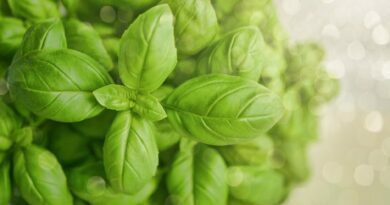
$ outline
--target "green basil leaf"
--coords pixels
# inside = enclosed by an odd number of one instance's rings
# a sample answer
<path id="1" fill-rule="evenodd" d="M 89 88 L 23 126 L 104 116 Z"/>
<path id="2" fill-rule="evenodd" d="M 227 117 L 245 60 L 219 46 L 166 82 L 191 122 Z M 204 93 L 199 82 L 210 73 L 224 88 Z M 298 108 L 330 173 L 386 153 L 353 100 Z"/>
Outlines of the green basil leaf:
<path id="1" fill-rule="evenodd" d="M 65 49 L 59 50 L 35 52 L 30 53 L 13 64 L 9 70 L 8 81 L 11 93 L 16 100 L 24 103 L 25 107 L 39 116 L 58 121 L 65 122 L 77 122 L 97 115 L 104 109 L 94 98 L 92 92 L 98 88 L 112 83 L 112 79 L 103 67 L 98 63 L 88 56 L 75 50 Z"/>
<path id="2" fill-rule="evenodd" d="M 61 0 L 61 1 L 66 9 L 68 15 L 74 17 L 72 16 L 76 16 L 77 8 L 78 8 L 79 0 Z"/>
<path id="3" fill-rule="evenodd" d="M 16 18 L 6 17 L 0 17 L 0 56 L 3 57 L 12 57 L 18 48 L 22 41 L 24 33 L 25 33 L 26 29 L 24 26 L 23 21 L 20 20 Z"/>
<path id="4" fill-rule="evenodd" d="M 110 56 L 112 60 L 112 61 L 117 62 L 118 60 L 119 51 L 120 45 L 120 39 L 115 37 L 109 37 L 111 38 L 107 38 L 103 39 L 103 44 L 107 52 Z"/>
<path id="5" fill-rule="evenodd" d="M 158 99 L 151 95 L 138 95 L 136 99 L 136 102 L 133 108 L 133 111 L 143 117 L 152 121 L 158 121 L 163 119 L 167 116 L 164 109 L 160 103 Z"/>
<path id="6" fill-rule="evenodd" d="M 149 7 L 158 3 L 158 0 L 107 0 L 105 1 L 113 5 L 117 6 L 121 8 L 130 8 L 134 10 L 141 10 Z"/>
<path id="7" fill-rule="evenodd" d="M 173 18 L 170 8 L 165 4 L 163 5 L 155 6 L 139 16 L 124 33 L 121 39 L 119 57 L 119 71 L 120 77 L 125 85 L 132 89 L 143 92 L 150 92 L 155 90 L 162 85 L 162 84 L 175 67 L 177 61 L 175 44 L 174 43 Z"/>
<path id="8" fill-rule="evenodd" d="M 99 103 L 103 106 L 108 109 L 119 111 L 123 111 L 131 109 L 134 106 L 137 93 L 134 91 L 124 86 L 113 84 L 111 84 L 98 89 L 94 91 L 93 90 L 93 94 Z"/>
<path id="9" fill-rule="evenodd" d="M 262 136 L 248 142 L 233 145 L 225 146 L 218 147 L 218 150 L 225 160 L 229 165 L 267 165 L 271 160 L 274 148 L 273 146 L 273 142 L 268 136 Z"/>
<path id="10" fill-rule="evenodd" d="M 100 162 L 89 162 L 83 164 L 80 166 L 71 169 L 67 174 L 70 188 L 75 195 L 86 201 L 92 205 L 103 205 L 110 204 L 114 205 L 133 204 L 139 204 L 149 197 L 156 187 L 156 184 L 153 180 L 144 187 L 135 195 L 130 195 L 119 192 L 114 191 L 106 182 L 103 164 Z"/>
<path id="11" fill-rule="evenodd" d="M 17 146 L 21 147 L 25 147 L 31 145 L 31 144 L 33 140 L 33 131 L 32 127 L 24 127 L 22 128 L 17 130 L 12 133 L 13 137 L 13 140 Z"/>
<path id="12" fill-rule="evenodd" d="M 29 21 L 35 22 L 48 19 L 48 18 L 59 17 L 60 17 L 60 14 L 58 6 L 56 2 L 51 0 L 8 0 L 9 5 L 13 15 L 16 17 L 19 17 L 25 19 Z"/>
<path id="13" fill-rule="evenodd" d="M 169 94 L 173 92 L 174 88 L 170 86 L 162 86 L 158 88 L 158 89 L 151 93 L 154 97 L 155 97 L 160 101 L 164 100 L 168 95 L 169 97 Z"/>
<path id="14" fill-rule="evenodd" d="M 8 150 L 13 144 L 13 143 L 8 137 L 0 136 L 0 152 L 3 152 Z"/>
<path id="15" fill-rule="evenodd" d="M 21 120 L 16 114 L 10 107 L 0 100 L 0 136 L 10 138 L 11 133 L 22 126 Z"/>
<path id="16" fill-rule="evenodd" d="M 173 12 L 175 17 L 175 33 L 176 43 L 179 53 L 187 55 L 192 55 L 197 53 L 204 48 L 209 45 L 214 38 L 218 32 L 218 24 L 216 14 L 209 0 L 165 0 L 169 5 Z"/>
<path id="17" fill-rule="evenodd" d="M 30 146 L 19 150 L 14 154 L 13 178 L 23 198 L 30 204 L 36 205 L 40 204 L 55 205 L 61 204 L 66 205 L 72 205 L 73 203 L 72 195 L 68 189 L 65 175 L 60 165 L 54 155 L 48 151 L 35 145 Z"/>
<path id="18" fill-rule="evenodd" d="M 164 105 L 167 111 L 168 118 L 175 129 L 187 136 L 204 143 L 215 145 L 224 145 L 233 144 L 258 137 L 267 131 L 276 124 L 283 115 L 284 109 L 280 98 L 269 90 L 254 81 L 241 78 L 241 77 L 217 74 L 198 77 L 190 80 L 180 86 L 165 100 Z"/>
<path id="19" fill-rule="evenodd" d="M 171 125 L 168 120 L 165 119 L 163 120 L 155 123 L 156 127 L 155 132 L 156 142 L 158 146 L 159 151 L 164 151 L 170 148 L 179 142 L 181 138 L 181 135 L 175 131 Z"/>
<path id="20" fill-rule="evenodd" d="M 71 19 L 64 22 L 64 23 L 68 48 L 80 51 L 88 55 L 104 66 L 107 70 L 111 70 L 113 67 L 113 63 L 110 56 L 105 48 L 102 40 L 97 32 L 92 27 L 81 22 L 76 19 Z"/>
<path id="21" fill-rule="evenodd" d="M 57 158 L 60 163 L 64 165 L 71 165 L 89 157 L 91 155 L 91 151 L 89 149 L 90 140 L 78 133 L 72 130 L 68 126 L 61 124 L 56 124 L 52 129 L 49 134 L 49 140 L 48 147 Z"/>
<path id="22" fill-rule="evenodd" d="M 158 162 L 158 151 L 151 125 L 145 120 L 133 114 L 129 111 L 125 111 L 118 113 L 106 137 L 103 149 L 103 156 L 105 169 L 108 179 L 115 190 L 127 193 L 134 194 L 148 182 L 156 173 Z"/>
<path id="23" fill-rule="evenodd" d="M 199 205 L 218 204 L 223 205 L 227 203 L 228 189 L 227 181 L 225 180 L 226 166 L 221 156 L 214 150 L 205 146 L 202 145 L 194 147 L 195 150 L 191 149 L 182 150 L 178 152 L 170 169 L 167 176 L 167 185 L 169 192 L 173 197 L 173 204 Z"/>
<path id="24" fill-rule="evenodd" d="M 50 20 L 39 23 L 30 27 L 25 34 L 22 43 L 19 48 L 13 60 L 14 62 L 30 52 L 34 51 L 52 49 L 59 49 L 67 47 L 66 39 L 63 25 L 60 19 Z"/>
<path id="25" fill-rule="evenodd" d="M 104 110 L 102 113 L 97 116 L 77 123 L 73 123 L 71 126 L 78 132 L 82 134 L 84 136 L 94 139 L 104 139 L 116 114 L 116 112 L 109 110 Z"/>
<path id="26" fill-rule="evenodd" d="M 277 146 L 276 147 L 277 153 L 275 154 L 281 161 L 281 170 L 288 178 L 292 182 L 298 183 L 306 181 L 309 177 L 311 173 L 310 172 L 310 166 L 307 154 L 307 144 L 299 142 L 292 140 L 285 139 L 283 140 L 279 140 L 276 142 Z"/>
<path id="27" fill-rule="evenodd" d="M 285 181 L 283 175 L 274 170 L 266 169 L 256 166 L 235 166 L 229 168 L 228 174 L 229 186 L 229 191 L 231 196 L 237 199 L 250 204 L 279 204 L 281 200 L 282 200 L 286 193 Z"/>
<path id="28" fill-rule="evenodd" d="M 11 183 L 10 168 L 10 163 L 7 161 L 1 162 L 0 160 L 0 188 L 1 192 L 0 197 L 0 204 L 4 204 L 5 205 L 10 204 L 11 197 L 12 191 Z"/>
<path id="29" fill-rule="evenodd" d="M 213 73 L 221 73 L 240 76 L 257 81 L 265 65 L 266 60 L 262 55 L 265 45 L 261 32 L 255 27 L 243 27 L 228 34 L 214 44 L 214 45 L 202 52 L 198 59 L 197 74 L 199 75 Z"/>

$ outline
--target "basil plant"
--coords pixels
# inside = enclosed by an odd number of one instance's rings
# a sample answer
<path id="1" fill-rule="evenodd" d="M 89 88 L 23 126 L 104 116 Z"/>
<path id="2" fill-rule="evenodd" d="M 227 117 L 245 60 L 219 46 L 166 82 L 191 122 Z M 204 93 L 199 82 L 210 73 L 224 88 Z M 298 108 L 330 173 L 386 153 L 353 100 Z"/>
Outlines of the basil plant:
<path id="1" fill-rule="evenodd" d="M 277 17 L 277 13 L 271 0 L 161 0 L 0 0 L 0 204 L 30 205 L 120 205 L 124 204 L 139 205 L 245 205 L 271 205 L 283 203 L 294 187 L 310 178 L 310 165 L 307 159 L 307 148 L 318 136 L 318 117 L 315 110 L 336 96 L 339 88 L 338 82 L 327 73 L 322 63 L 325 52 L 316 42 L 290 43 Z"/>

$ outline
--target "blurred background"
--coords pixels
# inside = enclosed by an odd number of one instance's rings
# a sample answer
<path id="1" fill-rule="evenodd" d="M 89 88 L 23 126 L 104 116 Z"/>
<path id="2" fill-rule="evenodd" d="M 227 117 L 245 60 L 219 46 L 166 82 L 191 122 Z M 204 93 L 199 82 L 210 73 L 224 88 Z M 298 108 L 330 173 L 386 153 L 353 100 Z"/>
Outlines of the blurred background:
<path id="1" fill-rule="evenodd" d="M 329 104 L 321 109 L 321 138 L 311 146 L 309 155 L 311 159 L 312 171 L 311 179 L 295 190 L 285 205 L 390 205 L 390 134 L 390 128 L 386 127 L 386 123 L 390 118 L 390 24 L 390 0 L 276 0 L 280 18 L 290 36 L 292 42 L 309 40 L 320 41 L 327 50 L 326 67 L 335 77 L 340 79 L 342 88 L 339 96 Z"/>

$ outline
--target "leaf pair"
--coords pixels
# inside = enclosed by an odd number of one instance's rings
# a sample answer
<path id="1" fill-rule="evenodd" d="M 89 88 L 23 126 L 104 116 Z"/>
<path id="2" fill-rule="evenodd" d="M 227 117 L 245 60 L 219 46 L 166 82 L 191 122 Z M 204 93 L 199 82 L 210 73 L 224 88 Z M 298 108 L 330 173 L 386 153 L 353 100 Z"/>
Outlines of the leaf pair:
<path id="1" fill-rule="evenodd" d="M 183 139 L 181 143 L 181 149 L 175 157 L 167 176 L 167 186 L 173 202 L 173 204 L 179 205 L 183 204 L 190 205 L 226 204 L 228 196 L 228 185 L 225 177 L 227 172 L 225 163 L 222 157 L 218 153 L 218 152 L 204 145 L 197 145 L 193 148 L 191 144 L 182 146 L 188 139 Z"/>
<path id="2" fill-rule="evenodd" d="M 131 110 L 136 113 L 148 119 L 153 121 L 157 121 L 162 119 L 166 117 L 166 114 L 158 99 L 151 95 L 142 95 L 135 93 L 137 92 L 126 87 L 120 85 L 116 85 L 112 84 L 101 88 L 93 92 L 94 96 L 101 105 L 109 109 L 120 111 Z"/>
<path id="3" fill-rule="evenodd" d="M 95 33 L 88 26 L 76 21 L 70 21 L 65 24 L 69 32 L 65 32 L 61 21 L 57 20 L 51 20 L 33 26 L 26 32 L 22 44 L 14 58 L 8 77 L 8 81 L 11 94 L 17 102 L 21 102 L 26 108 L 39 116 L 54 120 L 65 122 L 73 122 L 80 121 L 95 116 L 101 112 L 104 108 L 99 105 L 92 95 L 92 91 L 104 86 L 113 83 L 111 78 L 103 65 L 110 66 L 109 57 L 97 35 L 89 35 Z M 80 46 L 80 42 L 87 43 L 85 46 Z M 102 64 L 95 61 L 92 57 L 98 59 Z M 91 57 L 81 52 L 84 52 L 91 55 Z M 80 31 L 72 33 L 73 30 Z M 73 48 L 75 49 L 67 49 L 67 47 Z"/>

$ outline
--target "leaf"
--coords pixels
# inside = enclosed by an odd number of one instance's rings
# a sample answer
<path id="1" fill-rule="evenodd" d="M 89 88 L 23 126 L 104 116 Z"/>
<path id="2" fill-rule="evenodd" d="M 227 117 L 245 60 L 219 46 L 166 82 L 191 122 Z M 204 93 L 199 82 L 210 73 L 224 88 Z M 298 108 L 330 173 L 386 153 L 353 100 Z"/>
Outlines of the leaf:
<path id="1" fill-rule="evenodd" d="M 218 24 L 216 14 L 209 0 L 166 0 L 172 10 L 175 17 L 175 35 L 176 43 L 179 53 L 186 55 L 192 55 L 197 53 L 210 44 L 218 32 Z"/>
<path id="2" fill-rule="evenodd" d="M 8 3 L 13 15 L 13 16 L 17 17 L 22 18 L 29 21 L 36 22 L 49 19 L 50 18 L 60 17 L 60 14 L 59 9 L 55 1 L 49 0 L 8 0 Z"/>
<path id="3" fill-rule="evenodd" d="M 274 149 L 273 142 L 268 136 L 262 136 L 248 142 L 233 145 L 225 146 L 218 147 L 218 151 L 229 165 L 255 165 L 259 166 L 266 165 L 271 162 Z"/>
<path id="4" fill-rule="evenodd" d="M 56 156 L 59 162 L 65 166 L 70 165 L 74 165 L 74 164 L 86 159 L 91 156 L 91 152 L 90 147 L 91 141 L 86 137 L 75 131 L 71 129 L 66 125 L 60 124 L 54 124 L 51 129 L 49 133 L 48 146 L 47 146 Z"/>
<path id="5" fill-rule="evenodd" d="M 265 46 L 266 46 L 261 33 L 256 27 L 250 26 L 252 27 L 244 27 L 229 33 L 226 35 L 212 46 L 203 51 L 198 58 L 197 73 L 199 75 L 214 73 L 220 73 L 240 76 L 257 81 L 259 78 L 261 73 L 265 66 L 267 60 L 263 54 Z"/>
<path id="6" fill-rule="evenodd" d="M 167 116 L 164 109 L 160 103 L 158 99 L 151 95 L 138 95 L 136 99 L 136 102 L 134 108 L 133 106 L 133 111 L 135 112 L 141 116 L 152 121 L 158 121 L 163 119 Z"/>
<path id="7" fill-rule="evenodd" d="M 71 19 L 64 22 L 66 37 L 68 45 L 68 48 L 76 50 L 84 53 L 88 55 L 98 62 L 102 64 L 107 70 L 111 70 L 113 67 L 113 63 L 104 45 L 102 40 L 99 35 L 92 27 L 81 22 L 76 19 Z"/>
<path id="8" fill-rule="evenodd" d="M 163 108 L 158 99 L 151 95 L 145 94 L 139 94 L 135 91 L 128 88 L 124 86 L 112 84 L 98 89 L 93 92 L 93 93 L 98 102 L 104 107 L 108 109 L 119 111 L 131 110 L 143 117 L 152 121 L 157 121 L 162 119 L 166 117 L 166 114 Z"/>
<path id="9" fill-rule="evenodd" d="M 13 140 L 16 145 L 22 147 L 30 146 L 32 144 L 33 138 L 33 128 L 31 127 L 24 127 L 22 128 L 17 130 L 12 133 Z"/>
<path id="10" fill-rule="evenodd" d="M 285 195 L 286 193 L 285 181 L 283 175 L 275 170 L 267 169 L 257 166 L 234 166 L 229 168 L 228 174 L 229 182 L 229 191 L 230 195 L 237 199 L 250 204 L 279 204 Z"/>
<path id="11" fill-rule="evenodd" d="M 158 0 L 108 0 L 110 3 L 121 8 L 130 8 L 134 10 L 142 10 L 146 8 L 150 7 L 155 4 L 158 3 Z"/>
<path id="12" fill-rule="evenodd" d="M 181 135 L 174 130 L 167 119 L 163 120 L 155 123 L 156 128 L 155 131 L 155 136 L 159 151 L 163 151 L 167 150 L 179 142 L 181 138 Z"/>
<path id="13" fill-rule="evenodd" d="M 130 88 L 142 92 L 152 92 L 162 85 L 162 84 L 173 70 L 177 61 L 177 56 L 174 42 L 173 17 L 168 5 L 162 4 L 164 5 L 155 6 L 139 16 L 124 33 L 121 39 L 119 55 L 119 62 L 118 66 L 120 77 L 124 84 L 125 85 Z"/>
<path id="14" fill-rule="evenodd" d="M 128 111 L 124 111 L 118 113 L 106 137 L 103 149 L 103 157 L 104 165 L 107 177 L 114 190 L 124 192 L 130 194 L 134 194 L 148 182 L 156 173 L 158 162 L 158 151 L 153 132 L 150 126 L 149 122 Z"/>
<path id="15" fill-rule="evenodd" d="M 167 98 L 163 104 L 166 109 L 169 121 L 177 131 L 187 136 L 204 143 L 215 145 L 228 145 L 252 139 L 261 135 L 267 131 L 276 124 L 283 115 L 284 109 L 281 101 L 278 96 L 256 82 L 238 77 L 219 74 L 198 77 L 190 80 L 180 86 Z"/>
<path id="16" fill-rule="evenodd" d="M 88 56 L 75 50 L 65 49 L 49 51 L 32 52 L 13 64 L 9 70 L 8 81 L 11 94 L 17 101 L 23 102 L 25 107 L 39 116 L 58 121 L 65 122 L 77 122 L 98 115 L 103 109 L 95 99 L 92 93 L 96 89 L 112 83 L 112 79 L 104 68 L 98 63 Z"/>
<path id="17" fill-rule="evenodd" d="M 21 42 L 22 42 L 23 36 L 26 30 L 22 21 L 16 18 L 6 17 L 1 17 L 0 20 L 0 56 L 3 57 L 7 57 L 12 58 L 12 57 L 18 48 Z"/>
<path id="18" fill-rule="evenodd" d="M 10 163 L 7 161 L 3 162 L 2 163 L 0 159 L 0 188 L 1 192 L 0 197 L 0 204 L 4 204 L 5 205 L 10 204 L 11 197 L 12 193 L 10 170 Z"/>
<path id="19" fill-rule="evenodd" d="M 94 96 L 101 105 L 108 109 L 119 111 L 125 111 L 130 109 L 134 106 L 137 93 L 134 91 L 124 86 L 113 84 L 111 84 L 93 91 Z"/>
<path id="20" fill-rule="evenodd" d="M 11 138 L 11 134 L 14 130 L 19 129 L 22 125 L 21 119 L 16 115 L 16 114 L 10 107 L 0 100 L 0 136 Z"/>
<path id="21" fill-rule="evenodd" d="M 227 203 L 228 189 L 227 181 L 225 180 L 226 166 L 221 156 L 214 150 L 203 145 L 199 145 L 193 149 L 188 149 L 182 150 L 175 155 L 174 161 L 167 175 L 167 188 L 173 199 L 173 204 L 199 205 L 214 204 L 220 204 L 222 205 Z"/>
<path id="22" fill-rule="evenodd" d="M 23 198 L 30 204 L 39 204 L 56 205 L 60 204 L 65 205 L 73 205 L 72 195 L 68 189 L 65 175 L 55 156 L 48 151 L 32 144 L 31 146 L 18 150 L 14 155 L 13 178 Z"/>
<path id="23" fill-rule="evenodd" d="M 22 42 L 18 50 L 13 59 L 13 63 L 14 62 L 20 59 L 20 58 L 33 51 L 45 50 L 49 50 L 65 48 L 67 47 L 66 39 L 64 30 L 63 25 L 60 19 L 56 19 L 54 20 L 50 20 L 41 22 L 30 27 L 25 34 Z"/>
<path id="24" fill-rule="evenodd" d="M 113 205 L 133 204 L 137 204 L 140 202 L 135 196 L 126 194 L 119 192 L 114 191 L 107 183 L 105 177 L 103 163 L 99 162 L 88 162 L 81 165 L 71 169 L 67 174 L 70 188 L 75 195 L 86 201 L 92 205 L 104 205 L 108 204 Z"/>

